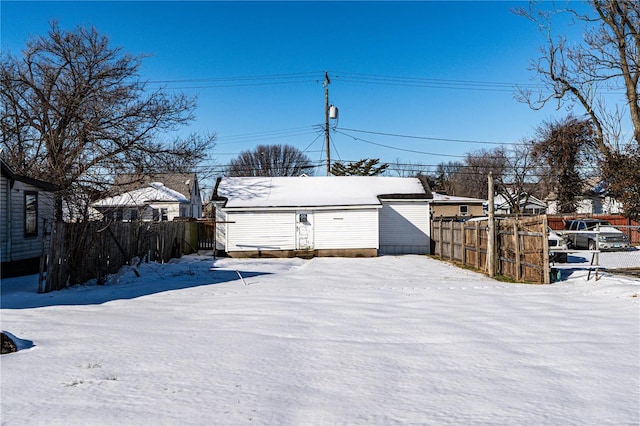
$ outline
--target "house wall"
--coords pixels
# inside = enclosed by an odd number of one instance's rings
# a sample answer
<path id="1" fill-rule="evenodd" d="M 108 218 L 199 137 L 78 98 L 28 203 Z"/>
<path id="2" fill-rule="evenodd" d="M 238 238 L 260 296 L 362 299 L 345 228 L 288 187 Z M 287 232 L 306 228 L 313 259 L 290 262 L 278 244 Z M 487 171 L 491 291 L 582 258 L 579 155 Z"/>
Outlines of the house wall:
<path id="1" fill-rule="evenodd" d="M 226 241 L 226 252 L 244 252 L 278 250 L 295 250 L 295 214 L 291 210 L 283 212 L 227 212 L 226 220 L 234 223 L 227 223 L 225 227 Z"/>
<path id="2" fill-rule="evenodd" d="M 5 263 L 8 253 L 8 239 L 10 223 L 8 215 L 10 211 L 8 199 L 9 179 L 3 175 L 1 175 L 0 180 L 0 253 L 1 261 Z"/>
<path id="3" fill-rule="evenodd" d="M 343 210 L 319 210 L 314 212 L 314 248 L 319 250 L 340 249 L 377 249 L 379 244 L 378 235 L 378 209 L 374 208 L 369 208 L 365 209 Z"/>
<path id="4" fill-rule="evenodd" d="M 194 218 L 199 218 L 203 217 L 203 208 L 201 196 L 198 181 L 196 180 L 192 186 L 190 195 L 189 200 L 190 198 L 190 204 L 188 207 L 189 211 L 187 215 Z"/>
<path id="5" fill-rule="evenodd" d="M 442 217 L 451 217 L 460 216 L 460 205 L 468 205 L 468 216 L 481 216 L 485 215 L 482 204 L 477 205 L 469 204 L 432 204 L 431 207 L 433 214 L 433 218 Z"/>
<path id="6" fill-rule="evenodd" d="M 430 208 L 427 202 L 410 202 L 388 201 L 384 202 L 379 214 L 379 250 L 380 254 L 430 254 Z"/>
<path id="7" fill-rule="evenodd" d="M 220 235 L 226 242 L 225 250 L 232 256 L 243 255 L 258 255 L 270 251 L 274 256 L 278 250 L 283 256 L 296 254 L 296 215 L 301 211 L 308 212 L 311 221 L 313 234 L 310 239 L 313 243 L 310 249 L 315 255 L 335 256 L 376 256 L 378 246 L 378 216 L 376 208 L 348 210 L 318 210 L 308 209 L 265 212 L 226 212 L 226 215 L 216 215 L 217 219 L 232 222 L 223 227 L 225 231 Z"/>
<path id="8" fill-rule="evenodd" d="M 167 220 L 171 221 L 175 218 L 180 216 L 180 206 L 182 205 L 176 202 L 172 203 L 163 203 L 160 202 L 156 203 L 150 203 L 143 214 L 143 220 L 153 220 L 153 216 L 152 209 L 158 209 L 159 211 L 163 208 L 167 208 Z"/>
<path id="9" fill-rule="evenodd" d="M 46 219 L 51 224 L 54 217 L 54 194 L 32 185 L 19 181 L 14 181 L 14 187 L 10 188 L 8 177 L 2 176 L 1 183 L 1 227 L 1 236 L 0 257 L 2 263 L 19 261 L 37 258 L 42 254 L 42 240 L 44 233 L 43 220 Z M 25 224 L 24 209 L 24 201 L 25 191 L 36 192 L 38 197 L 38 222 L 37 226 L 38 234 L 33 236 L 25 236 L 24 229 Z"/>

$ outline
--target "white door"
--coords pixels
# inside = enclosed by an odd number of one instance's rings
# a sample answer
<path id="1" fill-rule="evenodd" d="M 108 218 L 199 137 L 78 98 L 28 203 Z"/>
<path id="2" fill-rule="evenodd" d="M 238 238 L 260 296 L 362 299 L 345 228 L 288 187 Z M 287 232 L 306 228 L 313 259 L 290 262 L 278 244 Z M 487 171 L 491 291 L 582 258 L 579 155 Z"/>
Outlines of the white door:
<path id="1" fill-rule="evenodd" d="M 296 250 L 313 250 L 313 216 L 312 212 L 304 211 L 298 211 L 296 214 Z"/>

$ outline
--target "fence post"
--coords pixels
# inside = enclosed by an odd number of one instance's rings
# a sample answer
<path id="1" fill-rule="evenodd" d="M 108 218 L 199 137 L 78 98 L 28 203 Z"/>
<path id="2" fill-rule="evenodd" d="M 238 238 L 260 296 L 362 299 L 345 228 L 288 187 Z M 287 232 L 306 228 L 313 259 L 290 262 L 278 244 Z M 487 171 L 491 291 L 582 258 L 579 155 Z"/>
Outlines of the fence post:
<path id="1" fill-rule="evenodd" d="M 481 255 L 480 250 L 481 245 L 480 242 L 480 231 L 479 233 L 480 227 L 480 222 L 476 220 L 475 225 L 475 250 L 476 255 L 475 260 L 475 268 L 478 269 L 480 268 L 480 259 Z"/>
<path id="2" fill-rule="evenodd" d="M 518 227 L 519 222 L 516 220 L 513 225 L 514 238 L 515 256 L 515 265 L 516 269 L 515 274 L 515 279 L 520 282 L 521 276 L 521 253 L 520 246 L 519 225 Z"/>
<path id="3" fill-rule="evenodd" d="M 545 214 L 543 217 L 543 227 L 542 231 L 543 237 L 543 273 L 542 282 L 545 284 L 550 284 L 550 272 L 551 274 L 550 268 L 549 255 L 548 228 L 548 222 L 547 217 Z"/>
<path id="4" fill-rule="evenodd" d="M 450 220 L 449 224 L 450 228 L 449 230 L 450 240 L 449 252 L 450 256 L 449 255 L 450 260 L 455 260 L 455 255 L 454 248 L 455 250 L 454 235 L 454 222 Z"/>
<path id="5" fill-rule="evenodd" d="M 442 216 L 439 221 L 439 253 L 441 260 L 444 256 L 443 249 L 443 223 Z"/>
<path id="6" fill-rule="evenodd" d="M 466 233 L 465 231 L 464 222 L 460 222 L 461 243 L 462 252 L 461 256 L 463 265 L 467 265 L 466 246 Z"/>
<path id="7" fill-rule="evenodd" d="M 495 239 L 496 231 L 495 233 L 494 200 L 494 186 L 492 172 L 489 172 L 488 177 L 488 233 L 487 256 L 488 273 L 490 277 L 495 277 L 495 261 L 496 257 L 495 248 Z"/>
<path id="8" fill-rule="evenodd" d="M 41 253 L 39 267 L 38 289 L 37 292 L 40 293 L 44 293 L 46 288 L 45 274 L 45 270 L 47 266 L 48 249 L 46 245 L 47 238 L 51 233 L 47 231 L 47 220 L 43 218 L 43 231 L 41 245 Z"/>

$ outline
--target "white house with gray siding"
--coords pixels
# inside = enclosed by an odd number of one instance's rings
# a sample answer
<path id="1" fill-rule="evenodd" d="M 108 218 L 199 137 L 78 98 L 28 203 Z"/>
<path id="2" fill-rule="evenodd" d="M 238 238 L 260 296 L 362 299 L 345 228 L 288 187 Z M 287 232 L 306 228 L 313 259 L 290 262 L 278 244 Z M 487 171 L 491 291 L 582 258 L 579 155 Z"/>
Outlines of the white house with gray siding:
<path id="1" fill-rule="evenodd" d="M 0 158 L 1 169 L 0 188 L 0 247 L 1 273 L 3 277 L 37 273 L 39 269 L 39 260 L 43 250 L 43 240 L 49 238 L 45 234 L 45 221 L 50 225 L 54 222 L 55 202 L 55 192 L 59 188 L 53 184 L 17 174 Z"/>
<path id="2" fill-rule="evenodd" d="M 344 176 L 304 177 L 232 177 L 218 179 L 212 199 L 215 206 L 219 232 L 218 238 L 227 254 L 235 257 L 278 256 L 375 256 L 379 254 L 428 254 L 430 250 L 430 218 L 429 201 L 431 193 L 426 182 L 417 178 Z"/>

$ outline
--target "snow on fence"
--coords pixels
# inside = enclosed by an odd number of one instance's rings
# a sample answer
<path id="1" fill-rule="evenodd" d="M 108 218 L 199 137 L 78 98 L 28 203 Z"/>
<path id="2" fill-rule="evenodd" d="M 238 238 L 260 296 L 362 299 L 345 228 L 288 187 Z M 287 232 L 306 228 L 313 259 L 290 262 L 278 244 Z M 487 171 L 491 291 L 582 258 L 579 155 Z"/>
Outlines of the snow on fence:
<path id="1" fill-rule="evenodd" d="M 488 263 L 491 258 L 495 259 L 495 270 L 497 274 L 522 282 L 549 284 L 549 252 L 546 228 L 547 224 L 545 215 L 527 218 L 496 218 L 495 252 L 492 257 L 488 252 L 488 218 L 476 219 L 464 222 L 454 219 L 443 218 L 433 221 L 432 239 L 435 241 L 434 254 L 443 259 L 459 262 L 468 267 L 485 272 L 489 272 Z"/>
<path id="2" fill-rule="evenodd" d="M 104 283 L 108 275 L 117 272 L 121 267 L 138 259 L 138 265 L 143 261 L 152 261 L 165 262 L 172 258 L 196 251 L 198 246 L 197 222 L 88 222 L 66 223 L 60 222 L 53 224 L 49 249 L 47 255 L 47 272 L 40 281 L 38 291 L 47 292 L 95 279 L 100 283 Z"/>

